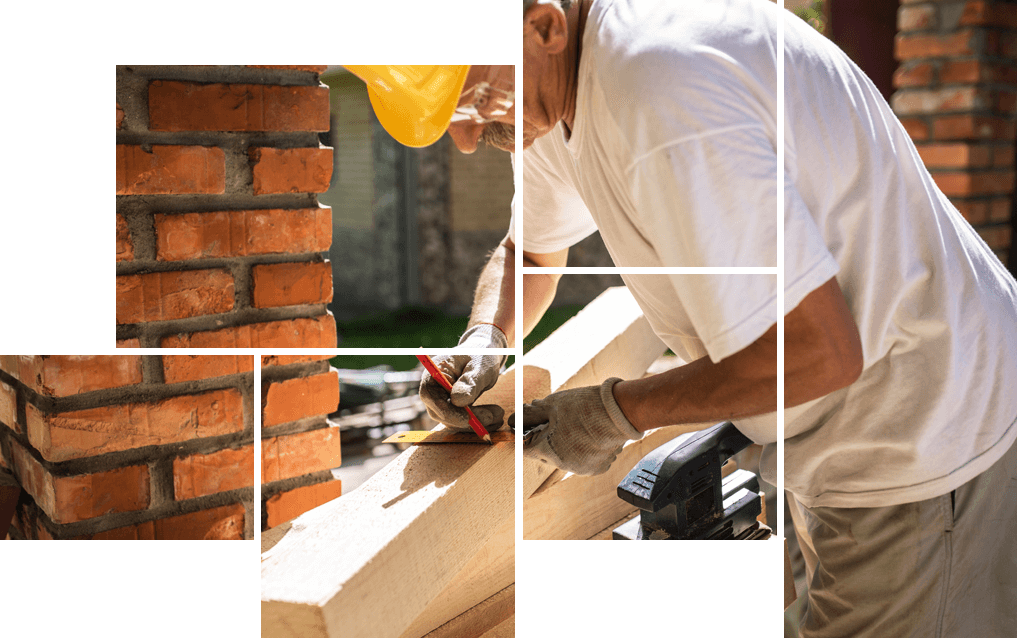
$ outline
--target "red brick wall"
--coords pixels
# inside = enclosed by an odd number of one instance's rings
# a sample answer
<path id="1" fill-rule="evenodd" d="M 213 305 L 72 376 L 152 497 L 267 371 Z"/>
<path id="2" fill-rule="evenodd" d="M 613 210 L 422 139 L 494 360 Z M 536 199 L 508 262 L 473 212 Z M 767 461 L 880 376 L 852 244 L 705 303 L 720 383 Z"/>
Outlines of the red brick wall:
<path id="1" fill-rule="evenodd" d="M 14 523 L 16 538 L 152 539 L 253 538 L 253 364 L 251 356 L 139 355 L 95 356 L 46 356 L 0 355 L 0 465 L 10 468 L 23 488 Z"/>
<path id="2" fill-rule="evenodd" d="M 895 75 L 892 105 L 907 129 L 937 183 L 1005 264 L 1017 271 L 1017 263 L 1009 258 L 1012 242 L 1015 183 L 1015 134 L 1017 130 L 1017 4 L 998 0 L 955 1 L 903 0 L 899 11 L 896 57 L 902 63 Z"/>
<path id="3" fill-rule="evenodd" d="M 325 308 L 332 295 L 331 266 L 322 254 L 331 244 L 331 209 L 318 205 L 317 194 L 327 190 L 332 172 L 332 151 L 319 143 L 318 133 L 329 129 L 328 89 L 317 80 L 322 66 L 117 66 L 117 201 L 116 234 L 118 347 L 335 347 L 335 321 Z"/>
<path id="4" fill-rule="evenodd" d="M 271 528 L 341 495 L 341 482 L 334 479 L 330 471 L 341 464 L 339 428 L 331 427 L 326 417 L 337 408 L 339 397 L 339 385 L 337 373 L 329 367 L 328 355 L 290 355 L 286 356 L 263 356 L 262 365 L 262 529 Z"/>

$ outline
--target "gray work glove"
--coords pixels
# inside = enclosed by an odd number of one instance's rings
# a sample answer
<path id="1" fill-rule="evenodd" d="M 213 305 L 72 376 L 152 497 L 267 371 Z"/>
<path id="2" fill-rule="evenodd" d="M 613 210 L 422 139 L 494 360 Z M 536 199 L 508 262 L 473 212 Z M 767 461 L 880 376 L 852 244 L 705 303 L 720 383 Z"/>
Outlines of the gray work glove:
<path id="1" fill-rule="evenodd" d="M 499 348 L 504 349 L 508 347 L 508 340 L 502 330 L 493 324 L 478 324 L 465 332 L 459 339 L 459 344 L 456 348 Z"/>
<path id="2" fill-rule="evenodd" d="M 622 379 L 610 378 L 599 386 L 590 386 L 556 392 L 523 407 L 524 432 L 543 424 L 548 424 L 525 439 L 523 455 L 551 463 L 563 470 L 582 475 L 596 475 L 607 471 L 627 440 L 641 439 L 642 435 L 627 419 L 613 397 L 613 386 Z"/>
<path id="3" fill-rule="evenodd" d="M 496 385 L 505 354 L 451 354 L 432 357 L 438 369 L 445 373 L 452 383 L 452 395 L 425 371 L 421 381 L 419 394 L 430 416 L 450 428 L 462 431 L 473 431 L 468 422 L 469 418 L 463 406 L 470 406 L 474 413 L 488 431 L 495 431 L 504 424 L 504 409 L 497 405 L 473 405 L 482 393 Z M 492 324 L 478 324 L 468 329 L 460 339 L 458 347 L 467 348 L 507 348 L 507 338 L 501 330 Z"/>

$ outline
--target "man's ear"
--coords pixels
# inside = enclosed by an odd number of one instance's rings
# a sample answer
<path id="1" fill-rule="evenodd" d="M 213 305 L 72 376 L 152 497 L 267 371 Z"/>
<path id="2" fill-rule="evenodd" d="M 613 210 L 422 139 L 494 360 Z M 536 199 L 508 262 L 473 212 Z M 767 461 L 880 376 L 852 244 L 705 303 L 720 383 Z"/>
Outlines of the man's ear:
<path id="1" fill-rule="evenodd" d="M 556 3 L 537 0 L 535 4 L 528 8 L 524 15 L 524 48 L 529 45 L 543 50 L 545 54 L 555 55 L 564 51 L 568 40 L 567 22 L 564 12 Z"/>

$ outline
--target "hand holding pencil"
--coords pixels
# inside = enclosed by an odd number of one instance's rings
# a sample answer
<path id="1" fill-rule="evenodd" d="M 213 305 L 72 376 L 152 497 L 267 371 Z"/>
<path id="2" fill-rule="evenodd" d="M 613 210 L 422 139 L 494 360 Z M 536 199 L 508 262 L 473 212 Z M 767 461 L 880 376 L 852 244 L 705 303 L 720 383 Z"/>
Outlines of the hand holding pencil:
<path id="1" fill-rule="evenodd" d="M 482 439 L 487 432 L 499 429 L 504 424 L 504 410 L 498 405 L 475 405 L 476 400 L 497 382 L 502 359 L 501 355 L 438 355 L 432 359 L 426 355 L 417 355 L 428 371 L 421 380 L 420 395 L 431 417 L 452 429 L 462 431 L 474 430 Z"/>

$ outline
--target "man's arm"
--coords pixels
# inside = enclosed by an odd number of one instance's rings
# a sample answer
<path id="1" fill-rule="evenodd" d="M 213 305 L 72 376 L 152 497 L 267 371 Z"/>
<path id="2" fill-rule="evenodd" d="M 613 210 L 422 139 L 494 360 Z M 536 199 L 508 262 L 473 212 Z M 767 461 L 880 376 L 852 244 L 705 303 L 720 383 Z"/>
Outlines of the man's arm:
<path id="1" fill-rule="evenodd" d="M 777 326 L 774 325 L 761 337 L 744 349 L 716 363 L 706 357 L 667 372 L 642 379 L 618 382 L 614 387 L 614 397 L 622 411 L 636 430 L 641 432 L 666 425 L 727 420 L 767 413 L 776 410 L 777 366 Z M 836 280 L 831 279 L 810 294 L 785 317 L 785 407 L 792 407 L 823 396 L 853 383 L 862 372 L 862 351 L 857 327 Z"/>
<path id="2" fill-rule="evenodd" d="M 513 346 L 515 333 L 514 314 L 515 269 L 514 246 L 507 236 L 493 252 L 481 273 L 474 295 L 474 299 L 468 327 L 485 323 L 493 323 L 504 331 L 509 347 Z"/>
<path id="3" fill-rule="evenodd" d="M 805 297 L 801 303 L 785 317 L 785 407 L 793 407 L 821 397 L 848 386 L 858 379 L 864 368 L 863 350 L 857 325 L 836 279 L 832 278 Z"/>
<path id="4" fill-rule="evenodd" d="M 540 320 L 554 299 L 561 275 L 545 273 L 523 273 L 523 297 L 524 337 L 530 333 Z M 548 267 L 566 267 L 568 256 L 568 248 L 552 253 L 539 253 L 523 252 L 523 266 Z"/>
<path id="5" fill-rule="evenodd" d="M 503 330 L 511 348 L 516 333 L 514 295 L 515 271 L 515 246 L 511 238 L 506 237 L 495 250 L 482 272 L 476 289 L 469 326 L 485 323 L 492 323 Z M 553 300 L 560 275 L 526 273 L 523 277 L 523 315 L 524 319 L 523 336 L 529 333 L 543 315 Z M 568 248 L 555 253 L 541 254 L 523 252 L 524 266 L 550 267 L 563 266 L 567 263 Z"/>

